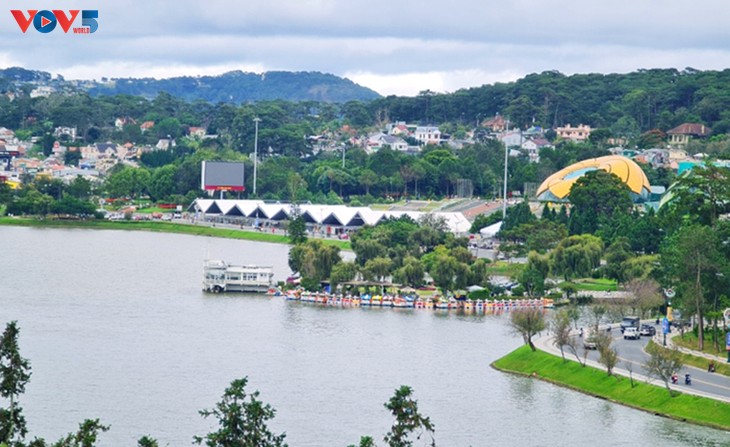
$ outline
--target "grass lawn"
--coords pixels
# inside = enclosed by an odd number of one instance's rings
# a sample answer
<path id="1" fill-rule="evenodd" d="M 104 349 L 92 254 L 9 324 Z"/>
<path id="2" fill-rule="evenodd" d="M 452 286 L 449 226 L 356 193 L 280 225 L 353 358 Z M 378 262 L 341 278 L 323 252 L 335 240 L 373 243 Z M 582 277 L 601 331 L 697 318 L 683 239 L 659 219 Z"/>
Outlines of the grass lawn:
<path id="1" fill-rule="evenodd" d="M 117 221 L 95 220 L 84 221 L 80 220 L 41 220 L 29 218 L 20 218 L 0 217 L 0 225 L 43 227 L 83 228 L 98 229 L 128 230 L 161 232 L 229 238 L 230 239 L 248 240 L 274 243 L 289 244 L 288 236 L 263 232 L 193 225 L 159 221 Z M 349 241 L 322 239 L 325 244 L 333 245 L 343 250 L 351 250 Z"/>
<path id="2" fill-rule="evenodd" d="M 572 361 L 564 361 L 559 357 L 540 351 L 532 352 L 528 346 L 523 346 L 491 364 L 498 370 L 534 377 L 628 406 L 675 419 L 730 431 L 730 404 L 689 394 L 675 393 L 671 397 L 666 388 L 635 380 L 632 388 L 630 379 L 625 377 L 608 376 L 605 371 L 589 367 L 582 367 L 579 363 Z"/>
<path id="3" fill-rule="evenodd" d="M 578 291 L 618 291 L 618 283 L 614 280 L 599 278 L 600 279 L 587 278 L 583 279 L 578 279 L 572 282 L 564 282 L 557 285 L 561 288 L 563 284 L 573 284 Z"/>
<path id="4" fill-rule="evenodd" d="M 505 261 L 497 261 L 492 263 L 487 264 L 487 271 L 490 275 L 503 276 L 512 278 L 516 278 L 521 272 L 524 268 L 526 264 L 514 263 L 509 263 Z"/>
<path id="5" fill-rule="evenodd" d="M 703 352 L 705 353 L 719 356 L 723 361 L 715 361 L 716 367 L 716 372 L 730 377 L 730 364 L 726 363 L 727 357 L 727 350 L 716 351 L 712 343 L 711 338 L 706 338 Z M 692 333 L 686 333 L 683 339 L 680 335 L 676 335 L 671 339 L 675 345 L 695 350 L 697 350 L 697 337 Z M 694 366 L 698 368 L 707 369 L 709 362 L 707 358 L 687 354 L 682 354 L 683 360 L 686 364 Z M 725 346 L 723 337 L 720 345 L 722 349 Z"/>
<path id="6" fill-rule="evenodd" d="M 682 360 L 685 365 L 689 365 L 706 370 L 710 362 L 706 358 L 684 353 L 681 353 Z M 715 361 L 715 373 L 730 376 L 730 364 L 726 363 L 723 361 Z M 696 349 L 696 343 L 693 347 L 691 344 L 686 347 Z M 673 341 L 676 345 L 679 337 L 675 337 Z M 653 340 L 648 343 L 653 344 Z"/>

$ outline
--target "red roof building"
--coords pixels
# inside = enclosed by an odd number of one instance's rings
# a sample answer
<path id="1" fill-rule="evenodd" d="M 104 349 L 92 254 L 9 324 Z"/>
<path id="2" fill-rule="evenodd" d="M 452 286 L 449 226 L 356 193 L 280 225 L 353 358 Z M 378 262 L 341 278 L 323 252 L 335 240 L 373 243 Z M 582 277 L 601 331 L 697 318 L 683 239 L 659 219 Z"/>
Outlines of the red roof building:
<path id="1" fill-rule="evenodd" d="M 687 145 L 691 140 L 693 138 L 704 138 L 709 137 L 712 132 L 710 128 L 702 124 L 694 123 L 684 123 L 668 131 L 669 141 L 670 146 L 680 148 Z"/>

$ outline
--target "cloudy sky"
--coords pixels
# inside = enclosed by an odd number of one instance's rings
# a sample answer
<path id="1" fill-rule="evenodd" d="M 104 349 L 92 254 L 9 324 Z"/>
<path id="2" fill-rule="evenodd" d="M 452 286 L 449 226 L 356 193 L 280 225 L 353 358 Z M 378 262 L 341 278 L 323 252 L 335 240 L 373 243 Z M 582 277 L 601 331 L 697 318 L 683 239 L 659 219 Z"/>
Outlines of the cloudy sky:
<path id="1" fill-rule="evenodd" d="M 509 0 L 505 1 L 481 0 L 418 1 L 410 0 L 69 0 L 7 0 L 4 12 L 0 11 L 0 67 L 19 66 L 62 74 L 68 79 L 98 79 L 102 77 L 159 77 L 218 74 L 232 70 L 256 72 L 275 70 L 328 72 L 345 77 L 383 94 L 415 95 L 420 91 L 451 92 L 464 87 L 515 80 L 530 73 L 557 70 L 567 74 L 592 72 L 623 73 L 642 68 L 670 67 L 720 70 L 730 67 L 730 13 L 725 0 L 694 2 L 674 0 Z M 13 9 L 98 9 L 99 30 L 91 35 L 64 34 L 60 28 L 44 35 L 31 27 L 23 35 L 9 10 Z"/>

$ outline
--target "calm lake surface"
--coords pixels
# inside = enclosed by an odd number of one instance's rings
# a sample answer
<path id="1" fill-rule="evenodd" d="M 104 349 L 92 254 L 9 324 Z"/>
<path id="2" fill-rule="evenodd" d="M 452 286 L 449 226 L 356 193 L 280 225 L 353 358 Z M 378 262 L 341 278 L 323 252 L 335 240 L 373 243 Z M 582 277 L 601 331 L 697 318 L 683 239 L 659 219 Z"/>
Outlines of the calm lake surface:
<path id="1" fill-rule="evenodd" d="M 161 446 L 186 446 L 213 427 L 213 421 L 200 418 L 198 410 L 213 407 L 233 379 L 249 376 L 249 391 L 260 390 L 262 400 L 276 408 L 278 414 L 269 426 L 276 432 L 286 431 L 290 447 L 356 445 L 361 435 L 371 435 L 379 442 L 392 421 L 383 405 L 400 385 L 411 385 L 420 408 L 435 423 L 438 446 L 520 445 L 525 446 L 603 445 L 730 446 L 730 433 L 667 420 L 534 380 L 504 374 L 490 368 L 489 363 L 516 348 L 521 341 L 508 331 L 504 316 L 464 316 L 419 310 L 321 308 L 276 297 L 204 294 L 201 290 L 203 260 L 208 256 L 233 262 L 274 265 L 278 280 L 288 276 L 287 246 L 212 238 L 138 232 L 0 227 L 4 276 L 0 284 L 0 323 L 19 321 L 21 354 L 32 362 L 32 378 L 21 401 L 31 434 L 53 441 L 74 430 L 84 418 L 99 418 L 112 428 L 101 436 L 100 446 L 133 447 L 143 434 L 159 439 Z"/>

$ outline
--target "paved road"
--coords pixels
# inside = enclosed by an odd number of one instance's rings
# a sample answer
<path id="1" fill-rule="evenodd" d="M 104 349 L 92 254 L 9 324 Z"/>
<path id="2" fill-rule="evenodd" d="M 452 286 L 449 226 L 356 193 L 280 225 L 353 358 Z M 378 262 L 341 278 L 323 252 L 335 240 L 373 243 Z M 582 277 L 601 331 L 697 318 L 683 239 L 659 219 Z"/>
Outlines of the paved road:
<path id="1" fill-rule="evenodd" d="M 685 366 L 679 374 L 680 379 L 677 385 L 670 384 L 670 388 L 686 393 L 708 397 L 730 403 L 730 377 L 715 373 L 708 373 L 706 369 L 700 369 L 689 366 Z M 651 337 L 642 337 L 638 340 L 624 340 L 619 330 L 616 326 L 611 332 L 620 361 L 614 370 L 616 374 L 628 377 L 630 368 L 635 380 L 646 381 L 661 386 L 665 386 L 661 380 L 648 377 L 643 366 L 649 356 L 643 351 Z M 560 355 L 559 349 L 552 344 L 552 336 L 544 335 L 535 341 L 538 348 L 556 355 Z M 587 350 L 587 364 L 600 369 L 606 369 L 598 361 L 598 353 L 594 350 Z M 692 385 L 684 385 L 684 373 L 689 373 L 692 378 Z M 579 354 L 582 358 L 586 352 L 579 342 Z M 654 342 L 662 345 L 661 337 L 657 336 Z M 566 354 L 566 358 L 570 358 L 570 356 Z"/>

